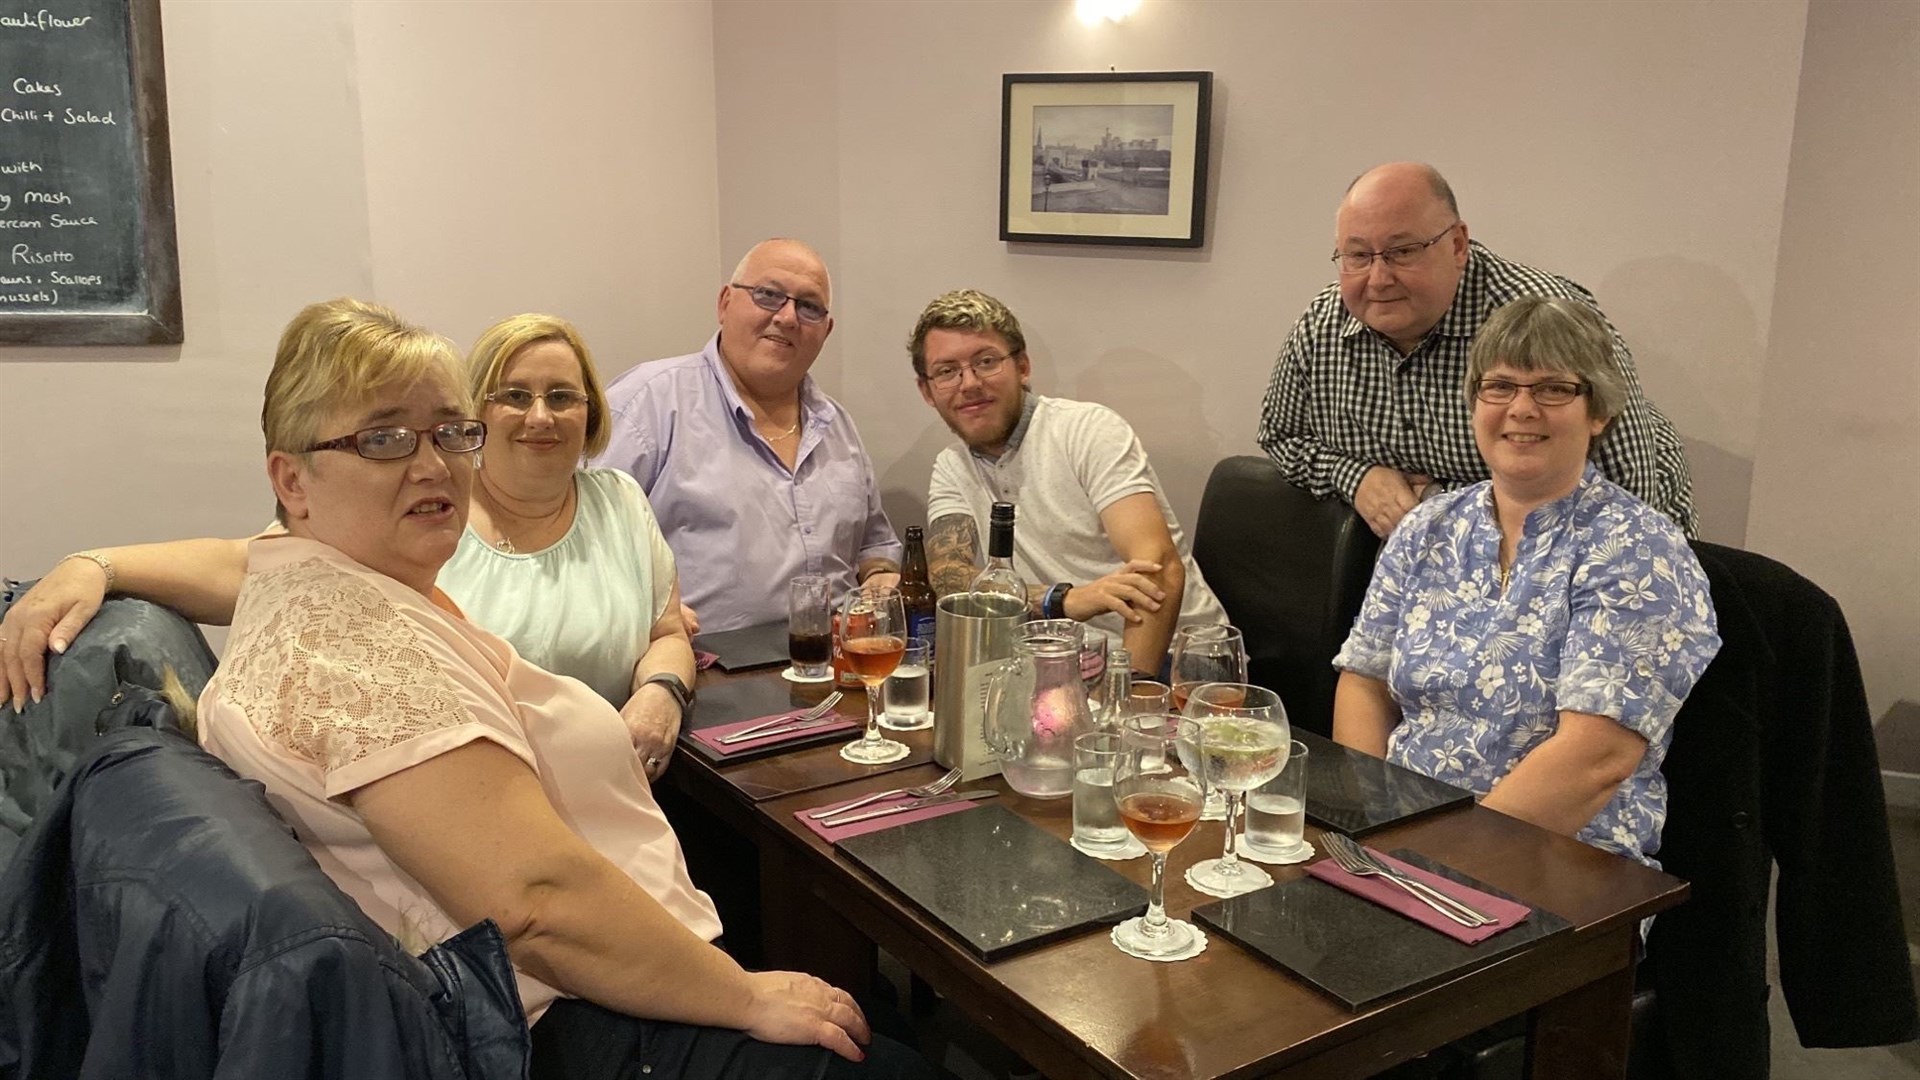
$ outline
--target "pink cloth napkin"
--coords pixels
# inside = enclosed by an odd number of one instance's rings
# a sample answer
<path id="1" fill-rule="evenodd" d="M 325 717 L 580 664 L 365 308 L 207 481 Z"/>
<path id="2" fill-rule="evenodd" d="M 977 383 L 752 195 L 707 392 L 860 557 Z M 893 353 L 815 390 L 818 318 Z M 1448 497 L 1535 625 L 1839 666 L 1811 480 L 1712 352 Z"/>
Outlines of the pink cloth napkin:
<path id="1" fill-rule="evenodd" d="M 705 670 L 713 666 L 719 659 L 718 654 L 694 649 L 694 655 L 697 670 Z"/>
<path id="2" fill-rule="evenodd" d="M 731 744 L 723 744 L 718 740 L 732 733 L 773 720 L 777 715 L 796 720 L 807 712 L 806 707 L 783 714 L 776 714 L 692 731 L 692 736 L 723 756 L 829 732 L 840 731 L 863 726 L 864 721 L 837 714 L 830 714 L 826 723 L 796 731 L 749 739 Z"/>
<path id="3" fill-rule="evenodd" d="M 1476 944 L 1525 920 L 1532 913 L 1528 906 L 1480 891 L 1368 848 L 1369 852 L 1389 866 L 1499 920 L 1495 925 L 1472 928 L 1465 927 L 1443 916 L 1399 887 L 1375 876 L 1363 877 L 1349 874 L 1329 857 L 1308 865 L 1307 873 L 1332 885 L 1381 905 L 1407 918 L 1469 945 Z"/>
<path id="4" fill-rule="evenodd" d="M 962 800 L 917 810 L 888 815 L 830 828 L 807 815 L 831 807 L 857 801 L 857 796 L 834 803 L 817 805 L 795 813 L 795 817 L 811 830 L 829 843 L 836 843 L 849 838 L 911 822 L 925 820 L 969 809 L 979 804 L 977 800 Z M 858 813 L 882 809 L 912 801 L 912 796 L 902 795 L 869 803 L 849 812 Z"/>

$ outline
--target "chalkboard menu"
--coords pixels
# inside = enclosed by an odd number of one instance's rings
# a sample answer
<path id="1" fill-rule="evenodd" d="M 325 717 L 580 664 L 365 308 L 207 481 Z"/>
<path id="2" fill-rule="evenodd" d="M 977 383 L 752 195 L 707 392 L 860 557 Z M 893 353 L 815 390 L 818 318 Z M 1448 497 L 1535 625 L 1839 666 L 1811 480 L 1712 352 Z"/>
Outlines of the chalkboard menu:
<path id="1" fill-rule="evenodd" d="M 0 0 L 0 344 L 63 345 L 177 343 L 183 339 L 158 0 Z"/>

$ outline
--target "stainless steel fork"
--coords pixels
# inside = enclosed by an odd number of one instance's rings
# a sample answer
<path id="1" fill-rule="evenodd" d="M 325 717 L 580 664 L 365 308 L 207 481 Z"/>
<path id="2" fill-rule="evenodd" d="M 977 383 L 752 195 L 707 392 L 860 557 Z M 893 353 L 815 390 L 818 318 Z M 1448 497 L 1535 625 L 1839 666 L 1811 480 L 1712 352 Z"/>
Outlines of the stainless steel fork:
<path id="1" fill-rule="evenodd" d="M 800 715 L 775 718 L 720 738 L 719 743 L 730 744 L 750 739 L 761 738 L 774 733 L 776 729 L 785 730 L 787 725 L 801 726 L 808 725 L 821 719 L 836 706 L 844 695 L 836 689 L 818 704 Z"/>
<path id="2" fill-rule="evenodd" d="M 952 787 L 960 778 L 961 771 L 957 766 L 941 777 L 926 785 L 908 788 L 898 788 L 874 793 L 849 803 L 809 813 L 809 817 L 815 820 L 822 820 L 848 812 L 881 800 L 903 795 L 919 798 L 938 796 Z"/>
<path id="3" fill-rule="evenodd" d="M 1390 882 L 1450 920 L 1470 928 L 1497 924 L 1499 920 L 1490 917 L 1416 880 L 1401 874 L 1374 859 L 1349 837 L 1329 831 L 1322 834 L 1324 845 L 1337 865 L 1351 874 L 1364 877 L 1380 877 Z"/>

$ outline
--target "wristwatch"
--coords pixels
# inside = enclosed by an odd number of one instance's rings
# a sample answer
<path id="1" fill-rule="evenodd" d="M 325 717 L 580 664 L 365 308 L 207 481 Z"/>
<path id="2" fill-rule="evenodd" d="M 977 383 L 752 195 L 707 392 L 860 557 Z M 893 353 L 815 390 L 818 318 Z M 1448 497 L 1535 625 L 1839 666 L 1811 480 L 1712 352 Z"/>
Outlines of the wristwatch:
<path id="1" fill-rule="evenodd" d="M 642 686 L 653 684 L 661 685 L 672 695 L 680 709 L 681 717 L 685 718 L 689 711 L 693 700 L 693 694 L 682 679 L 672 672 L 657 672 L 643 681 Z"/>
<path id="2" fill-rule="evenodd" d="M 1052 585 L 1044 594 L 1042 602 L 1042 617 L 1046 619 L 1058 619 L 1065 618 L 1065 597 L 1072 587 L 1071 583 L 1062 582 Z"/>

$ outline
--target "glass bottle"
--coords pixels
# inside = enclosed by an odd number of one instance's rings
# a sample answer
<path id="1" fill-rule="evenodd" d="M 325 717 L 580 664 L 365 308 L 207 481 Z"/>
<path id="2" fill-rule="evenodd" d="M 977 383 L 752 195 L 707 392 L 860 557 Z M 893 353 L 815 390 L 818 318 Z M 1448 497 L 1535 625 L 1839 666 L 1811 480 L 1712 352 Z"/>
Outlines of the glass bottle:
<path id="1" fill-rule="evenodd" d="M 931 584 L 924 544 L 924 530 L 918 526 L 908 526 L 905 535 L 905 557 L 899 589 L 906 612 L 907 632 L 910 637 L 923 639 L 931 646 L 934 638 L 936 594 Z"/>
<path id="2" fill-rule="evenodd" d="M 996 502 L 991 506 L 988 557 L 985 569 L 973 579 L 968 591 L 975 593 L 996 593 L 1016 597 L 1023 606 L 1028 605 L 1027 585 L 1013 567 L 1015 505 L 1007 502 Z"/>
<path id="3" fill-rule="evenodd" d="M 1123 646 L 1110 646 L 1102 693 L 1101 708 L 1095 715 L 1095 723 L 1100 730 L 1117 731 L 1128 713 L 1128 703 L 1131 687 L 1131 664 L 1130 651 Z"/>

